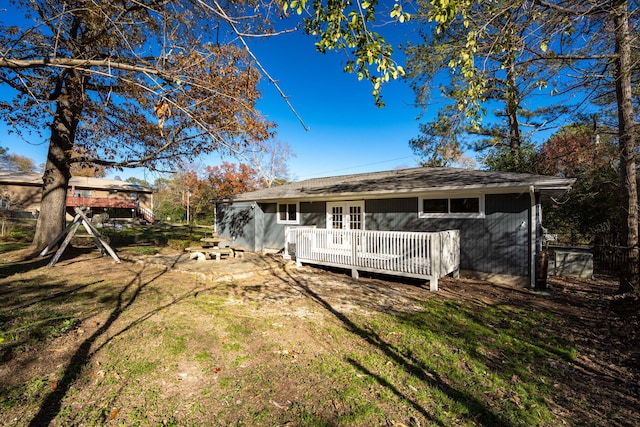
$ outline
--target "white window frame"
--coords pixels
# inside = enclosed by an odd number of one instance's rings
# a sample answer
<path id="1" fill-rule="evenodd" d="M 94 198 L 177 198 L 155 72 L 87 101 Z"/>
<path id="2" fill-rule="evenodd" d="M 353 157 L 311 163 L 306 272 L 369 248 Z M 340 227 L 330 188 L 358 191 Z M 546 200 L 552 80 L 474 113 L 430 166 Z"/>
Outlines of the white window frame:
<path id="1" fill-rule="evenodd" d="M 300 224 L 300 207 L 299 202 L 278 202 L 276 210 L 277 220 L 277 224 L 297 225 Z M 289 208 L 288 210 L 289 205 L 296 205 L 296 219 L 292 220 L 288 218 L 289 212 Z M 280 220 L 280 205 L 285 205 L 287 206 L 286 210 L 287 218 L 286 220 Z"/>
<path id="2" fill-rule="evenodd" d="M 464 218 L 468 219 L 485 218 L 485 194 L 454 194 L 449 193 L 447 194 L 435 194 L 422 196 L 418 198 L 418 218 Z M 475 198 L 479 199 L 479 212 L 470 213 L 458 212 L 451 213 L 451 199 L 464 199 L 466 198 Z M 424 204 L 424 200 L 429 200 L 432 199 L 447 199 L 448 203 L 448 213 L 425 213 L 423 210 Z"/>

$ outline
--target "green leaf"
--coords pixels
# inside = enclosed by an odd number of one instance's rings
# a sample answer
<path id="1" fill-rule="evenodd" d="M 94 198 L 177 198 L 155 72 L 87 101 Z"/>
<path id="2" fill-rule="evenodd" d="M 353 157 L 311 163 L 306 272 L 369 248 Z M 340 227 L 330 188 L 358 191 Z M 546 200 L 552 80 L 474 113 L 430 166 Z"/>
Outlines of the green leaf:
<path id="1" fill-rule="evenodd" d="M 548 48 L 548 44 L 549 40 L 544 38 L 540 44 L 540 49 L 543 51 L 541 52 L 546 52 Z"/>

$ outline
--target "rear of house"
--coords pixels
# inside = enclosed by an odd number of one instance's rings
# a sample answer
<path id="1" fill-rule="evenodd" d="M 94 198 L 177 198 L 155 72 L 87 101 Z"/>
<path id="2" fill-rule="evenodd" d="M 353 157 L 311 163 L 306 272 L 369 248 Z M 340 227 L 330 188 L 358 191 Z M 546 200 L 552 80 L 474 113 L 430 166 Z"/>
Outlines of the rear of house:
<path id="1" fill-rule="evenodd" d="M 153 194 L 152 189 L 139 185 L 121 181 L 89 177 L 72 177 L 69 182 L 69 187 L 67 191 L 66 204 L 69 214 L 68 219 L 74 218 L 73 207 L 86 207 L 90 209 L 87 215 L 105 214 L 112 218 L 142 218 L 149 222 L 153 222 Z M 39 212 L 42 193 L 42 175 L 37 173 L 30 173 L 7 171 L 0 171 L 0 208 L 16 217 L 36 218 Z"/>
<path id="2" fill-rule="evenodd" d="M 286 245 L 285 228 L 290 227 L 314 227 L 323 229 L 434 232 L 446 230 L 459 230 L 460 268 L 488 274 L 527 277 L 532 281 L 535 275 L 536 256 L 541 246 L 542 224 L 541 197 L 563 194 L 570 189 L 574 180 L 535 175 L 448 168 L 412 168 L 391 171 L 313 179 L 240 195 L 217 205 L 217 228 L 222 235 L 253 251 L 282 250 Z"/>

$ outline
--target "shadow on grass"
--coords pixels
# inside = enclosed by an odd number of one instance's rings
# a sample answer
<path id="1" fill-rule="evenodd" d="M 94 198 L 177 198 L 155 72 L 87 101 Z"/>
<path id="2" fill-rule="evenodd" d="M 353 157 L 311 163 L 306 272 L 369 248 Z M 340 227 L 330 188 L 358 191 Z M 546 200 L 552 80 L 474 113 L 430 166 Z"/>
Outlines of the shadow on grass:
<path id="1" fill-rule="evenodd" d="M 36 258 L 28 260 L 8 263 L 0 263 L 0 279 L 16 274 L 23 273 L 40 268 L 46 266 L 49 261 L 48 258 Z"/>
<path id="2" fill-rule="evenodd" d="M 53 422 L 61 411 L 63 401 L 73 385 L 79 377 L 83 367 L 87 365 L 98 351 L 115 338 L 148 319 L 160 311 L 179 302 L 195 293 L 197 289 L 191 289 L 176 297 L 166 304 L 158 306 L 135 319 L 115 333 L 111 332 L 109 338 L 98 347 L 92 350 L 92 346 L 104 335 L 110 330 L 123 313 L 135 303 L 144 289 L 162 277 L 168 271 L 154 269 L 150 272 L 144 267 L 136 270 L 130 269 L 132 278 L 122 285 L 113 298 L 107 301 L 112 307 L 106 321 L 92 334 L 79 345 L 69 360 L 63 373 L 54 390 L 50 391 L 44 398 L 37 413 L 29 422 L 29 426 L 46 426 Z M 68 298 L 88 287 L 103 282 L 100 280 L 52 293 L 51 290 L 60 289 L 66 284 L 62 282 L 52 283 L 44 271 L 43 274 L 36 277 L 32 284 L 12 289 L 11 297 L 20 299 L 19 293 L 23 293 L 23 303 L 16 305 L 17 311 L 46 300 L 53 301 Z M 14 266 L 2 266 L 4 277 L 20 272 L 34 269 L 39 263 L 27 263 L 18 268 Z M 81 294 L 87 301 L 101 296 L 97 293 Z M 34 283 L 38 281 L 50 284 L 40 286 Z M 81 262 L 74 259 L 69 262 Z M 2 298 L 10 295 L 6 294 Z M 199 286 L 196 282 L 195 287 Z"/>
<path id="3" fill-rule="evenodd" d="M 293 275 L 287 267 L 285 269 L 286 274 L 306 296 L 317 303 L 345 325 L 348 331 L 360 337 L 383 352 L 386 356 L 406 372 L 414 376 L 424 383 L 436 388 L 453 400 L 468 409 L 469 413 L 474 415 L 476 421 L 483 425 L 494 426 L 506 426 L 510 424 L 494 413 L 472 394 L 454 388 L 441 379 L 438 373 L 428 368 L 421 362 L 413 357 L 402 354 L 395 346 L 387 342 L 379 335 L 371 330 L 367 330 L 359 326 L 335 308 L 321 296 Z M 369 370 L 356 360 L 348 357 L 347 361 L 359 371 L 374 378 L 377 382 L 402 400 L 405 401 L 428 420 L 438 425 L 445 425 L 442 421 L 434 418 L 422 404 L 404 393 L 385 379 Z"/>

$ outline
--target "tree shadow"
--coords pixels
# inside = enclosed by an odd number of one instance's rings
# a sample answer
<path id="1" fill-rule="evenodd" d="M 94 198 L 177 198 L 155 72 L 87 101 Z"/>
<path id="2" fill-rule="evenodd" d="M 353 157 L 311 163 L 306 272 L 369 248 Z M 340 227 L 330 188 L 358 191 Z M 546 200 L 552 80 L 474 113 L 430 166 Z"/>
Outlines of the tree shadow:
<path id="1" fill-rule="evenodd" d="M 34 258 L 26 260 L 0 264 L 0 279 L 16 274 L 23 273 L 40 268 L 46 266 L 50 259 L 44 258 Z"/>
<path id="2" fill-rule="evenodd" d="M 134 273 L 134 277 L 122 286 L 113 301 L 114 306 L 107 319 L 97 330 L 81 343 L 69 360 L 63 373 L 54 390 L 50 391 L 43 400 L 37 413 L 31 420 L 28 425 L 32 427 L 48 425 L 55 419 L 62 409 L 62 403 L 65 397 L 81 374 L 83 366 L 87 365 L 95 354 L 107 344 L 127 331 L 145 321 L 160 311 L 180 302 L 197 291 L 198 284 L 178 297 L 174 297 L 169 303 L 156 307 L 140 316 L 115 333 L 92 351 L 92 346 L 108 331 L 127 309 L 135 303 L 143 290 L 166 274 L 168 270 L 154 270 L 151 277 L 144 278 L 147 271 L 143 268 Z"/>
<path id="3" fill-rule="evenodd" d="M 438 373 L 428 368 L 420 361 L 410 355 L 404 354 L 393 345 L 387 342 L 373 331 L 364 329 L 356 324 L 344 314 L 333 307 L 329 302 L 292 274 L 289 268 L 285 268 L 285 272 L 288 276 L 305 295 L 325 309 L 343 324 L 348 331 L 360 337 L 383 352 L 387 357 L 410 374 L 427 384 L 438 389 L 453 400 L 467 408 L 477 422 L 483 425 L 492 426 L 506 426 L 510 424 L 486 407 L 484 403 L 469 393 L 456 389 L 445 382 Z M 421 403 L 404 394 L 396 387 L 383 378 L 371 372 L 361 364 L 349 357 L 347 361 L 360 371 L 371 376 L 381 385 L 403 400 L 407 402 L 427 419 L 439 425 L 445 425 L 439 420 L 435 419 Z"/>

